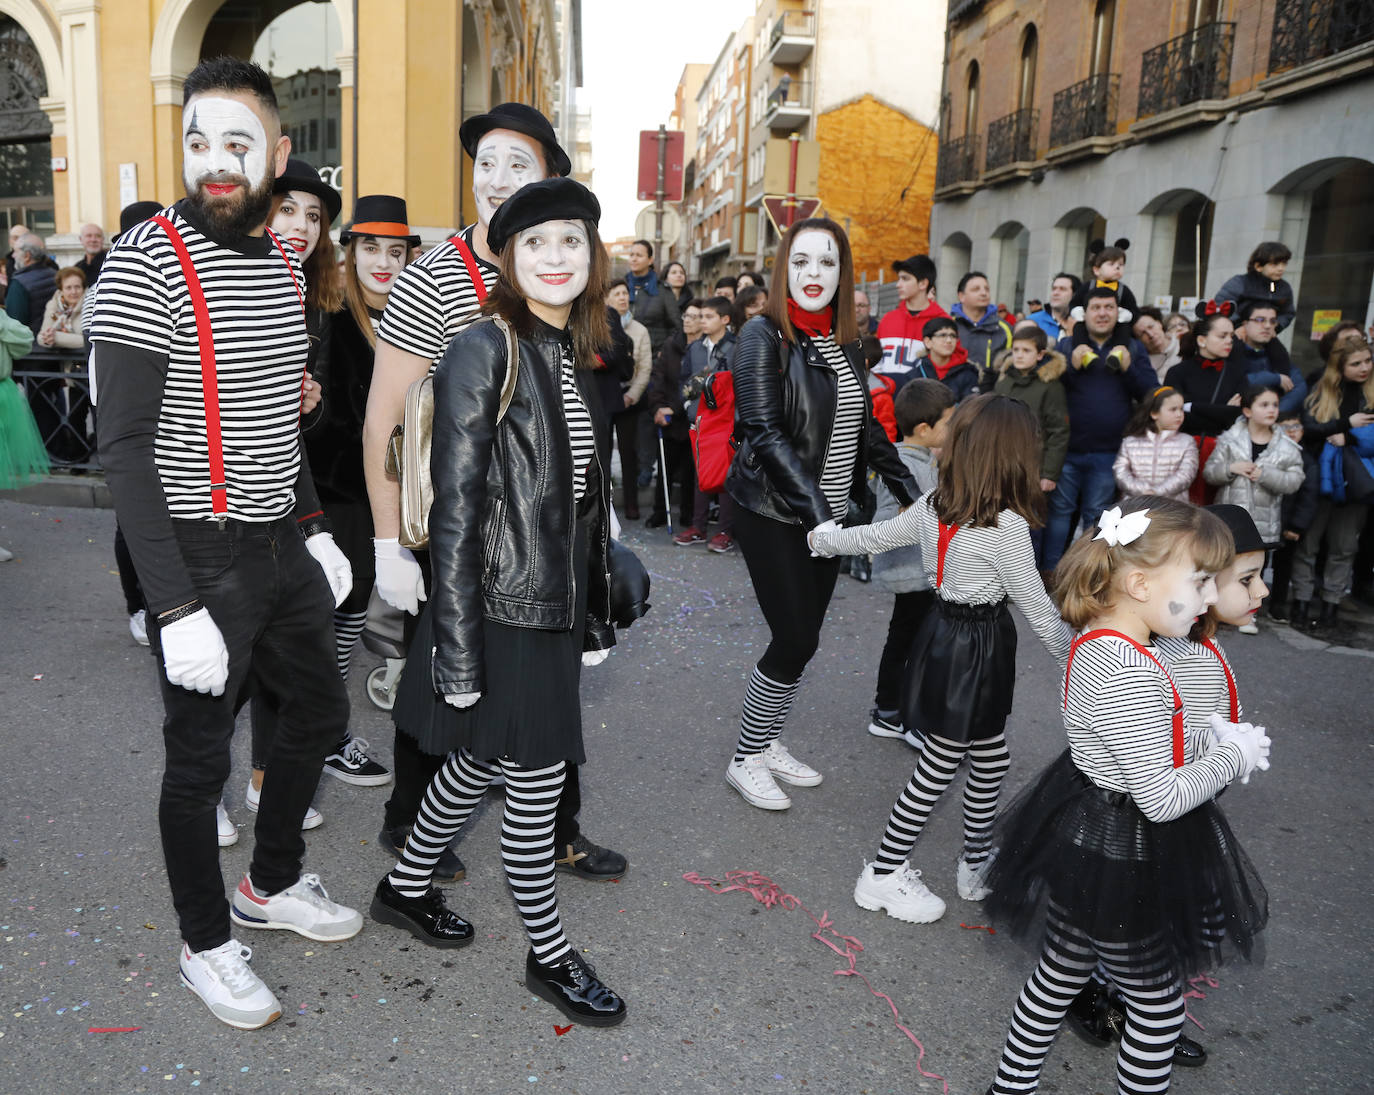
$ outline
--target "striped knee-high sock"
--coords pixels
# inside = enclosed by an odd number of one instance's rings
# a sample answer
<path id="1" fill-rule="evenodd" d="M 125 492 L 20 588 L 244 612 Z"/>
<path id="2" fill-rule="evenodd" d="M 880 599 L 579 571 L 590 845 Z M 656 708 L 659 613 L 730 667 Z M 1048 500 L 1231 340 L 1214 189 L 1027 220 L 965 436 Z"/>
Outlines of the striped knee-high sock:
<path id="1" fill-rule="evenodd" d="M 507 759 L 502 759 L 502 768 L 506 781 L 506 803 L 502 828 L 502 856 L 508 880 L 537 961 L 550 965 L 571 950 L 563 931 L 557 902 L 554 859 L 554 834 L 555 818 L 566 776 L 565 762 L 538 769 L 524 768 Z"/>
<path id="2" fill-rule="evenodd" d="M 955 777 L 967 749 L 966 745 L 927 734 L 920 758 L 911 778 L 891 811 L 879 851 L 873 865 L 875 874 L 882 875 L 896 871 L 911 852 L 940 796 L 947 790 Z"/>
<path id="3" fill-rule="evenodd" d="M 422 801 L 416 822 L 400 858 L 388 877 L 396 890 L 405 896 L 421 897 L 430 889 L 434 869 L 440 855 L 460 829 L 483 796 L 498 771 L 495 766 L 477 760 L 464 748 L 450 755 L 431 781 Z"/>
<path id="4" fill-rule="evenodd" d="M 366 611 L 357 613 L 345 613 L 336 610 L 334 614 L 334 628 L 336 640 L 336 656 L 339 673 L 344 680 L 348 679 L 352 654 L 365 627 L 367 615 Z"/>
<path id="5" fill-rule="evenodd" d="M 964 789 L 964 859 L 971 865 L 981 864 L 988 859 L 992 830 L 997 812 L 1001 784 L 1010 766 L 1010 756 L 1004 734 L 993 738 L 971 743 L 968 753 L 971 768 Z"/>
<path id="6" fill-rule="evenodd" d="M 781 730 L 781 720 L 785 719 L 799 682 L 783 683 L 777 682 L 764 675 L 756 666 L 752 672 L 747 687 L 741 719 L 741 730 L 734 759 L 738 761 L 747 756 L 763 752 Z"/>

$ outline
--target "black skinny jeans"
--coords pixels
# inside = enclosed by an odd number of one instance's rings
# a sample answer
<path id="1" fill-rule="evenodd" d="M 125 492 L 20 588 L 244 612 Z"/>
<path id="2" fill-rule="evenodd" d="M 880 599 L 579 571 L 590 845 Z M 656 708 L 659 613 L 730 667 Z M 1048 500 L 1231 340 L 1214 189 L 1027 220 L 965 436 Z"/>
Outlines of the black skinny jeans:
<path id="1" fill-rule="evenodd" d="M 799 525 L 785 524 L 738 506 L 733 533 L 743 553 L 757 599 L 771 634 L 771 640 L 757 668 L 772 681 L 786 685 L 798 680 L 819 646 L 820 630 L 839 574 L 840 558 L 812 558 L 806 539 L 806 531 Z"/>
<path id="2" fill-rule="evenodd" d="M 934 590 L 920 590 L 896 594 L 886 640 L 880 659 L 874 705 L 883 713 L 899 710 L 902 684 L 906 676 L 908 659 L 914 639 L 922 621 L 934 606 L 935 596 Z"/>
<path id="3" fill-rule="evenodd" d="M 281 700 L 279 725 L 255 827 L 256 841 L 249 872 L 256 887 L 269 894 L 279 892 L 298 881 L 305 850 L 300 825 L 317 787 L 324 758 L 346 730 L 350 703 L 334 657 L 333 598 L 322 569 L 306 548 L 293 517 L 267 523 L 174 521 L 175 533 L 196 592 L 221 631 L 229 654 L 227 687 L 220 698 L 197 693 L 168 683 L 155 618 L 149 618 L 149 637 L 157 662 L 165 715 L 163 728 L 166 757 L 159 807 L 159 822 L 171 891 L 183 938 L 193 951 L 216 947 L 230 938 L 230 922 L 216 836 L 216 808 L 230 769 L 230 745 L 237 713 L 254 679 Z"/>

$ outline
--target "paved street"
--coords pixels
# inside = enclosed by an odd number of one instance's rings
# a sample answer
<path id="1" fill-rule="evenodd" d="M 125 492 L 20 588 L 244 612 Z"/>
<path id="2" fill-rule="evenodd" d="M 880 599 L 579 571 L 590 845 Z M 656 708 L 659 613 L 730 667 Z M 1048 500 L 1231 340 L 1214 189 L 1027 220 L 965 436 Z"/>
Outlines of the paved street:
<path id="1" fill-rule="evenodd" d="M 760 655 L 765 635 L 741 560 L 671 547 L 665 533 L 631 529 L 626 538 L 654 573 L 653 611 L 628 632 L 606 665 L 587 674 L 583 824 L 590 837 L 625 851 L 632 870 L 620 884 L 559 878 L 568 935 L 629 1002 L 630 1018 L 620 1029 L 573 1027 L 522 987 L 526 945 L 498 861 L 500 804 L 494 793 L 459 846 L 470 880 L 450 889 L 451 903 L 477 925 L 477 944 L 454 955 L 370 922 L 355 940 L 331 947 L 285 933 L 242 933 L 285 1008 L 282 1020 L 255 1034 L 216 1023 L 178 981 L 178 945 L 155 824 L 161 755 L 154 663 L 128 636 L 111 546 L 111 512 L 0 502 L 0 543 L 16 554 L 0 567 L 0 1090 L 29 1092 L 941 1092 L 918 1072 L 918 1050 L 799 909 L 765 908 L 743 893 L 715 896 L 681 877 L 756 869 L 862 944 L 857 966 L 925 1047 L 925 1071 L 941 1074 L 956 1095 L 982 1095 L 993 1074 L 1010 1007 L 1033 958 L 1011 939 L 979 929 L 980 910 L 954 894 L 959 798 L 942 802 L 913 861 L 950 906 L 944 920 L 907 926 L 855 906 L 849 894 L 914 754 L 864 731 L 889 598 L 841 577 L 821 650 L 806 677 L 786 740 L 827 775 L 821 788 L 794 791 L 794 807 L 781 815 L 749 808 L 722 780 L 749 665 Z M 1372 833 L 1371 660 L 1278 635 L 1225 637 L 1248 711 L 1273 737 L 1273 769 L 1226 794 L 1226 810 L 1270 889 L 1271 921 L 1263 967 L 1228 966 L 1189 1004 L 1212 1056 L 1205 1069 L 1175 1073 L 1174 1092 L 1270 1094 L 1369 1092 L 1374 982 L 1367 922 Z M 364 908 L 390 861 L 374 846 L 386 789 L 359 789 L 325 778 L 317 802 L 326 824 L 307 835 L 309 864 L 339 901 Z M 1052 661 L 1023 625 L 1016 710 L 1009 725 L 1016 789 L 1063 747 Z M 1070 1094 L 1112 1091 L 1112 1059 L 1066 1033 L 1054 1048 L 1041 1091 Z M 243 826 L 239 845 L 222 856 L 231 883 L 247 867 L 253 838 L 241 793 L 249 772 L 247 728 L 236 739 L 230 815 Z M 362 690 L 371 655 L 359 656 L 352 682 L 354 729 L 390 762 L 391 725 Z M 89 1027 L 141 1027 L 126 1033 L 89 1033 Z"/>

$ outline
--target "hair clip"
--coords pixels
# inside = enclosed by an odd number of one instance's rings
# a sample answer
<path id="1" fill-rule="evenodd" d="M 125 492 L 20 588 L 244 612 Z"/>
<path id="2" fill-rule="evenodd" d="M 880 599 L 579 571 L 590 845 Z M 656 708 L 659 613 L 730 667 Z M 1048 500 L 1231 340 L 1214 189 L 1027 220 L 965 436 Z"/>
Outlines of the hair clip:
<path id="1" fill-rule="evenodd" d="M 1196 316 L 1200 319 L 1215 315 L 1220 315 L 1228 318 L 1234 310 L 1234 304 L 1230 301 L 1207 300 L 1196 305 Z"/>
<path id="2" fill-rule="evenodd" d="M 1115 506 L 1100 515 L 1098 523 L 1099 531 L 1092 539 L 1104 541 L 1109 547 L 1122 546 L 1132 543 L 1144 533 L 1150 524 L 1149 510 L 1138 510 L 1124 516 L 1119 506 Z"/>

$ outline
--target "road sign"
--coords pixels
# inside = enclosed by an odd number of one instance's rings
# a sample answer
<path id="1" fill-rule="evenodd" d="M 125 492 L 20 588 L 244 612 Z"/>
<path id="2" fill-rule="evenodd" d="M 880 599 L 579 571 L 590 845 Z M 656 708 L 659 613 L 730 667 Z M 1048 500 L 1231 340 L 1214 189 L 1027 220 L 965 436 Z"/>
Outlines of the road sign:
<path id="1" fill-rule="evenodd" d="M 776 231 L 781 235 L 795 222 L 816 215 L 821 205 L 820 199 L 812 197 L 763 196 L 762 203 Z"/>
<path id="2" fill-rule="evenodd" d="M 676 209 L 665 206 L 663 211 L 662 232 L 662 244 L 665 248 L 674 246 L 680 240 L 682 229 L 682 218 Z M 635 226 L 636 237 L 652 240 L 654 236 L 655 220 L 655 207 L 651 205 L 645 207 L 636 215 Z"/>
<path id="3" fill-rule="evenodd" d="M 659 132 L 655 130 L 640 131 L 637 192 L 640 201 L 655 201 L 658 182 L 659 148 Z M 683 200 L 683 174 L 685 135 L 683 131 L 666 131 L 666 142 L 663 177 L 664 201 L 677 202 Z"/>

